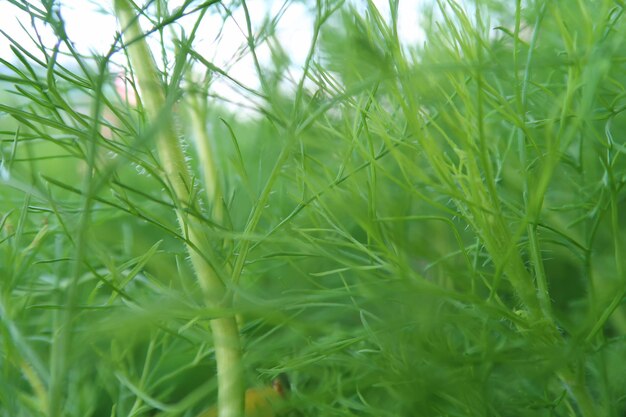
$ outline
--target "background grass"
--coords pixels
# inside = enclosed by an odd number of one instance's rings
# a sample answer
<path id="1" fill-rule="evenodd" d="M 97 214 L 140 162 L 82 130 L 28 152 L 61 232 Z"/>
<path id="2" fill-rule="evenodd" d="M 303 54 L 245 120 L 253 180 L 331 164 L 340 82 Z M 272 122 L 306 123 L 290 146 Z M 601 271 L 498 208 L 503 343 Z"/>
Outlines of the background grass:
<path id="1" fill-rule="evenodd" d="M 246 55 L 266 44 L 273 46 L 271 66 L 256 62 L 261 87 L 249 94 L 253 117 L 236 117 L 211 90 L 213 80 L 228 76 L 195 51 L 193 33 L 169 39 L 168 30 L 182 14 L 167 14 L 167 1 L 153 2 L 143 10 L 168 53 L 162 61 L 162 75 L 195 178 L 194 198 L 201 202 L 202 213 L 191 213 L 207 228 L 219 263 L 233 270 L 234 312 L 239 318 L 247 386 L 263 385 L 282 371 L 290 375 L 293 387 L 290 406 L 303 416 L 621 416 L 626 412 L 625 347 L 626 317 L 622 302 L 626 289 L 623 256 L 624 165 L 625 47 L 624 5 L 617 0 L 485 2 L 464 6 L 444 0 L 426 8 L 423 20 L 426 39 L 422 45 L 403 45 L 397 31 L 396 1 L 387 17 L 370 2 L 364 11 L 341 1 L 306 2 L 316 18 L 310 53 L 302 72 L 293 72 L 272 20 L 251 35 Z M 31 51 L 14 42 L 14 60 L 3 62 L 0 140 L 2 145 L 0 304 L 1 329 L 0 416 L 194 416 L 216 398 L 215 362 L 209 320 L 225 312 L 205 307 L 177 226 L 173 200 L 161 176 L 153 138 L 160 125 L 115 92 L 116 60 L 125 54 L 118 39 L 106 56 L 83 56 L 74 51 L 54 2 L 29 5 L 32 16 L 54 28 L 60 48 Z M 209 140 L 224 201 L 205 202 L 202 152 L 195 140 Z M 205 4 L 187 1 L 180 11 L 194 17 L 246 7 L 245 3 Z M 58 61 L 59 52 L 73 56 L 72 66 Z M 216 221 L 214 206 L 223 211 L 223 221 Z M 205 130 L 190 127 L 197 116 Z"/>

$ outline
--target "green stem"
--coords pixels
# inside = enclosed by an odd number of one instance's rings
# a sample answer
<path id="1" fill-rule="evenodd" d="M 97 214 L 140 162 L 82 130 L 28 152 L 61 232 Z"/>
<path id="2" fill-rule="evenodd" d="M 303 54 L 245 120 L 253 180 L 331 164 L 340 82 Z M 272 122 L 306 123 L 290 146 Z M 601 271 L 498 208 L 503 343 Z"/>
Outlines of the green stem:
<path id="1" fill-rule="evenodd" d="M 537 295 L 542 312 L 545 319 L 552 320 L 552 309 L 547 278 L 544 267 L 539 240 L 537 236 L 537 224 L 528 224 L 527 228 L 528 232 L 529 245 L 529 249 L 535 273 L 535 277 L 537 286 Z"/>
<path id="2" fill-rule="evenodd" d="M 217 175 L 217 168 L 210 145 L 210 139 L 206 127 L 204 123 L 206 115 L 206 102 L 192 95 L 189 98 L 189 112 L 196 145 L 202 172 L 208 202 L 212 205 L 211 209 L 212 219 L 219 223 L 223 221 L 224 217 L 221 187 Z"/>
<path id="3" fill-rule="evenodd" d="M 597 415 L 593 400 L 586 387 L 583 376 L 584 374 L 582 369 L 578 369 L 576 373 L 567 367 L 558 372 L 558 376 L 570 391 L 572 397 L 578 405 L 580 412 L 583 417 L 596 417 Z"/>
<path id="4" fill-rule="evenodd" d="M 115 10 L 122 29 L 127 51 L 136 76 L 145 110 L 148 115 L 148 120 L 159 121 L 159 128 L 156 133 L 156 144 L 158 156 L 161 162 L 165 178 L 169 184 L 177 206 L 177 217 L 184 236 L 187 240 L 187 249 L 197 277 L 208 303 L 209 307 L 217 309 L 228 308 L 230 303 L 228 293 L 214 262 L 210 262 L 213 249 L 204 231 L 206 226 L 187 214 L 188 205 L 193 200 L 191 175 L 185 160 L 184 153 L 168 111 L 168 106 L 154 60 L 129 0 L 115 0 Z M 216 353 L 218 384 L 218 417 L 242 417 L 244 413 L 244 393 L 240 338 L 235 317 L 231 315 L 213 319 L 211 323 Z"/>

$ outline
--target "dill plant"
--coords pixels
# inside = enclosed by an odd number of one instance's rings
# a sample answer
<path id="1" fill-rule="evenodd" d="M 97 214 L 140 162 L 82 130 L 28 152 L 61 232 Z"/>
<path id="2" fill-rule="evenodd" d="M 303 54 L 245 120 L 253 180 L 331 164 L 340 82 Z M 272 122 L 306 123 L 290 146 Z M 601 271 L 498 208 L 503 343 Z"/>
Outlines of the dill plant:
<path id="1" fill-rule="evenodd" d="M 143 4 L 116 0 L 121 32 L 106 55 L 80 55 L 65 32 L 62 6 L 10 0 L 54 31 L 57 43 L 32 51 L 3 33 L 14 54 L 0 74 L 5 100 L 0 104 L 2 152 L 0 300 L 1 349 L 0 414 L 8 416 L 195 416 L 217 400 L 221 417 L 242 415 L 243 388 L 265 384 L 279 373 L 289 373 L 293 386 L 283 414 L 309 416 L 621 416 L 625 410 L 624 350 L 626 278 L 623 265 L 624 151 L 624 5 L 615 1 L 481 1 L 466 5 L 443 0 L 425 6 L 422 22 L 426 40 L 420 45 L 405 45 L 399 27 L 399 1 L 390 1 L 386 12 L 373 1 L 358 6 L 340 1 L 304 2 L 311 12 L 313 32 L 303 66 L 295 70 L 276 31 L 284 9 L 255 26 L 247 2 L 186 2 L 174 11 L 164 0 Z M 238 53 L 251 55 L 260 88 L 247 87 L 196 49 L 195 35 L 207 15 L 220 12 L 226 22 L 240 9 L 246 43 Z M 223 78 L 244 91 L 254 115 L 237 118 L 211 90 L 215 78 Z M 114 91 L 121 61 L 131 90 L 141 98 L 135 107 Z M 159 41 L 162 62 L 155 63 L 145 38 Z M 196 23 L 188 34 L 175 29 L 178 20 L 192 17 Z M 272 53 L 268 63 L 258 57 L 263 47 Z"/>

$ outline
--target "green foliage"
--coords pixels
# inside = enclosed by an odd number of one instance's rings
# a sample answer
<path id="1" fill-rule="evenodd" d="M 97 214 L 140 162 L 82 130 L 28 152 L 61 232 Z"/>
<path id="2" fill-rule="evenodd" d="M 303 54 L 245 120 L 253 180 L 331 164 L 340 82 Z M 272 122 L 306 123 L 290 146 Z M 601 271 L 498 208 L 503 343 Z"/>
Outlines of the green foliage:
<path id="1" fill-rule="evenodd" d="M 217 386 L 210 319 L 236 313 L 244 346 L 244 367 L 248 386 L 263 385 L 283 371 L 291 377 L 293 416 L 622 416 L 626 411 L 626 343 L 624 224 L 626 165 L 623 161 L 626 98 L 624 5 L 617 1 L 481 1 L 464 8 L 455 1 L 441 0 L 425 9 L 422 22 L 426 35 L 423 45 L 404 45 L 393 0 L 389 16 L 368 2 L 365 12 L 341 1 L 303 2 L 312 12 L 313 36 L 304 68 L 294 69 L 276 29 L 281 15 L 269 16 L 259 28 L 239 21 L 250 42 L 241 52 L 252 55 L 260 87 L 245 89 L 253 114 L 242 118 L 210 90 L 218 79 L 237 85 L 226 69 L 217 68 L 195 45 L 195 31 L 168 41 L 165 33 L 184 17 L 205 25 L 204 16 L 221 13 L 227 21 L 237 9 L 250 21 L 246 2 L 189 2 L 168 14 L 167 1 L 154 1 L 143 12 L 166 53 L 160 68 L 169 112 L 175 113 L 194 177 L 188 203 L 168 191 L 154 141 L 164 121 L 150 120 L 144 108 L 115 91 L 116 62 L 125 62 L 124 47 L 118 38 L 105 56 L 79 54 L 67 38 L 56 3 L 30 7 L 32 18 L 50 25 L 59 40 L 55 48 L 32 51 L 5 36 L 15 55 L 0 73 L 4 98 L 0 104 L 1 175 L 0 200 L 0 416 L 193 416 L 215 401 Z M 211 260 L 227 279 L 234 306 L 221 309 L 206 303 L 185 252 L 186 239 L 178 229 L 175 208 L 183 206 L 211 240 Z M 202 147 L 194 145 L 198 138 L 209 141 L 223 198 L 218 203 L 207 198 Z M 272 54 L 268 64 L 256 56 L 266 46 Z M 126 73 L 132 92 L 135 74 Z M 199 116 L 202 134 L 192 121 Z"/>

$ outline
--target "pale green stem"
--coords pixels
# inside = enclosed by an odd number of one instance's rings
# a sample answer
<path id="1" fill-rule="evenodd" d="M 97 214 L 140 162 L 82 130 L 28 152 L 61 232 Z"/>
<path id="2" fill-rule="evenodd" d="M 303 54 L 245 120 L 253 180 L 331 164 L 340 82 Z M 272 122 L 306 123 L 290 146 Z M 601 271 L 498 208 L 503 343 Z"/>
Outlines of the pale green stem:
<path id="1" fill-rule="evenodd" d="M 552 309 L 547 277 L 544 267 L 539 240 L 537 236 L 537 224 L 529 224 L 527 227 L 528 232 L 529 250 L 535 273 L 535 278 L 537 286 L 537 296 L 544 318 L 552 322 Z"/>
<path id="2" fill-rule="evenodd" d="M 135 12 L 128 0 L 115 0 L 115 10 L 123 32 L 123 36 L 127 46 L 126 50 L 134 70 L 148 120 L 160 126 L 155 135 L 157 151 L 165 177 L 168 182 L 177 205 L 177 217 L 184 236 L 187 240 L 187 250 L 201 287 L 206 297 L 209 307 L 219 309 L 229 306 L 229 297 L 224 284 L 214 266 L 209 263 L 212 248 L 204 231 L 206 226 L 187 214 L 186 209 L 190 202 L 192 187 L 191 175 L 185 160 L 184 153 L 173 124 L 155 62 L 136 18 Z M 214 340 L 217 365 L 218 385 L 218 417 L 244 417 L 244 391 L 240 341 L 238 329 L 234 316 L 226 316 L 211 320 L 211 327 Z"/>
<path id="3" fill-rule="evenodd" d="M 190 95 L 189 100 L 189 112 L 191 120 L 192 128 L 202 171 L 205 188 L 208 201 L 211 206 L 212 219 L 219 223 L 223 220 L 223 203 L 221 199 L 222 194 L 219 181 L 217 177 L 217 169 L 211 148 L 209 136 L 204 121 L 204 117 L 206 113 L 205 103 L 196 97 Z"/>

